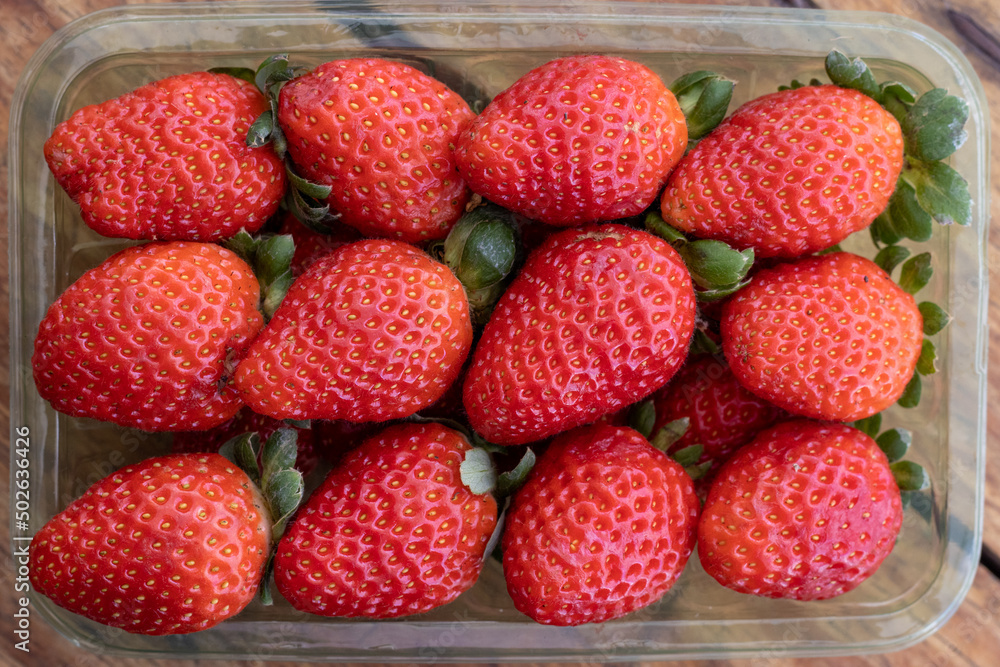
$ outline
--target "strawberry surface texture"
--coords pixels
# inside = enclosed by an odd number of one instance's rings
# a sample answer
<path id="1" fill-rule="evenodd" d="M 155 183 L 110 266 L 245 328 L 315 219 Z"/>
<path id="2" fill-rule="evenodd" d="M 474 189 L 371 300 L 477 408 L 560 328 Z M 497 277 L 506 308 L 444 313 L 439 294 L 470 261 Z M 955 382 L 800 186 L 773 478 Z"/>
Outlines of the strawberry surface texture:
<path id="1" fill-rule="evenodd" d="M 75 281 L 48 310 L 38 329 L 32 360 L 34 379 L 40 395 L 59 411 L 77 417 L 87 417 L 151 431 L 172 431 L 211 428 L 233 417 L 243 404 L 229 382 L 237 362 L 264 324 L 258 308 L 259 286 L 249 266 L 235 254 L 215 244 L 178 241 L 151 243 L 122 250 Z"/>
<path id="2" fill-rule="evenodd" d="M 79 205 L 85 223 L 103 236 L 152 240 L 191 240 L 212 241 L 232 236 L 242 228 L 253 233 L 276 211 L 285 190 L 286 177 L 283 165 L 271 147 L 250 148 L 245 145 L 249 126 L 269 105 L 254 85 L 226 74 L 196 72 L 169 77 L 141 87 L 118 98 L 82 108 L 56 127 L 44 147 L 45 158 L 60 187 Z"/>
<path id="3" fill-rule="evenodd" d="M 415 242 L 443 238 L 464 210 L 469 192 L 455 165 L 453 150 L 459 133 L 474 115 L 464 100 L 444 84 L 406 64 L 374 58 L 329 61 L 282 87 L 277 119 L 288 141 L 288 151 L 304 177 L 334 189 L 327 201 L 342 221 L 367 235 Z"/>
<path id="4" fill-rule="evenodd" d="M 436 423 L 405 423 L 388 427 L 349 453 L 308 500 L 277 546 L 274 577 L 279 591 L 297 609 L 324 616 L 389 618 L 421 613 L 449 602 L 476 583 L 486 555 L 485 549 L 497 522 L 497 503 L 490 494 L 474 494 L 462 483 L 459 467 L 471 445 L 459 432 Z"/>
<path id="5" fill-rule="evenodd" d="M 640 63 L 603 55 L 582 55 L 555 59 L 529 72 L 497 96 L 462 133 L 456 149 L 459 170 L 474 191 L 493 202 L 535 220 L 559 226 L 608 221 L 639 214 L 655 200 L 669 173 L 684 153 L 687 142 L 687 128 L 682 111 L 672 93 L 654 72 Z"/>
<path id="6" fill-rule="evenodd" d="M 630 428 L 601 424 L 581 427 L 557 437 L 535 466 L 524 486 L 513 496 L 502 541 L 504 574 L 515 607 L 539 623 L 564 626 L 603 622 L 620 617 L 658 601 L 671 588 L 687 562 L 694 545 L 699 506 L 692 481 L 684 469 Z"/>
<path id="7" fill-rule="evenodd" d="M 227 460 L 215 454 L 162 456 L 127 466 L 100 481 L 50 521 L 34 536 L 30 548 L 30 577 L 33 587 L 62 607 L 96 621 L 134 633 L 154 635 L 181 634 L 205 630 L 242 611 L 256 593 L 270 545 L 270 519 L 258 491 L 246 475 Z"/>
<path id="8" fill-rule="evenodd" d="M 499 301 L 477 345 L 465 380 L 463 401 L 472 427 L 489 440 L 501 444 L 521 444 L 541 439 L 600 418 L 652 393 L 672 377 L 687 355 L 695 317 L 695 298 L 690 276 L 676 251 L 661 239 L 640 230 L 611 224 L 562 231 L 547 238 L 529 257 L 525 265 Z"/>
<path id="9" fill-rule="evenodd" d="M 781 409 L 756 396 L 741 385 L 723 359 L 708 354 L 691 358 L 666 386 L 656 392 L 653 397 L 656 416 L 653 429 L 654 434 L 670 422 L 686 418 L 689 422 L 684 434 L 667 449 L 668 455 L 689 446 L 701 445 L 704 449 L 698 463 L 711 461 L 715 470 L 737 449 L 751 440 L 761 430 L 769 426 L 785 414 Z"/>
<path id="10" fill-rule="evenodd" d="M 922 317 L 914 299 L 871 260 L 849 253 L 840 252 L 786 262 L 755 274 L 749 285 L 730 298 L 724 306 L 721 327 L 724 354 L 738 381 L 757 395 L 795 414 L 825 420 L 852 421 L 872 416 L 896 402 L 914 373 L 923 342 Z"/>
<path id="11" fill-rule="evenodd" d="M 471 347 L 472 334 L 468 303 L 463 287 L 447 267 L 413 246 L 396 241 L 373 239 L 347 244 L 318 260 L 295 281 L 264 331 L 258 336 L 237 369 L 235 382 L 244 400 L 254 411 L 280 419 L 345 419 L 352 422 L 381 421 L 408 416 L 438 400 L 457 377 Z"/>
<path id="12" fill-rule="evenodd" d="M 887 205 L 903 165 L 903 139 L 898 121 L 877 102 L 857 91 L 826 85 L 786 90 L 756 98 L 737 109 L 683 158 L 671 175 L 660 200 L 663 218 L 681 231 L 699 237 L 720 239 L 739 249 L 752 248 L 758 257 L 794 257 L 829 248 L 854 232 L 866 228 Z"/>
<path id="13" fill-rule="evenodd" d="M 848 592 L 872 575 L 891 551 L 902 525 L 901 495 L 884 453 L 868 435 L 845 425 L 797 420 L 777 425 L 760 433 L 753 442 L 737 452 L 720 470 L 711 487 L 698 526 L 698 554 L 707 573 L 726 586 L 739 592 L 768 597 L 807 600 L 827 599 Z"/>

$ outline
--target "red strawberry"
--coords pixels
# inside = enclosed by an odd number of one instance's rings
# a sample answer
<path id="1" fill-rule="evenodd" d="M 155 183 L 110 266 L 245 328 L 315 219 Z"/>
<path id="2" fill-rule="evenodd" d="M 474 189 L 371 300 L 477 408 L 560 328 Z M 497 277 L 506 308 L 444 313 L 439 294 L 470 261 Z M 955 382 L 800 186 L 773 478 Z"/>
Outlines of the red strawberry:
<path id="1" fill-rule="evenodd" d="M 769 597 L 805 600 L 827 599 L 850 591 L 873 574 L 893 548 L 902 523 L 901 496 L 884 453 L 870 437 L 846 425 L 798 420 L 782 423 L 760 433 L 753 442 L 736 453 L 719 472 L 709 492 L 698 527 L 698 552 L 704 569 L 720 583 L 739 592 Z"/>
<path id="2" fill-rule="evenodd" d="M 57 181 L 80 206 L 85 223 L 104 236 L 138 239 L 189 240 L 209 241 L 230 237 L 242 228 L 254 233 L 275 211 L 284 192 L 286 177 L 283 165 L 271 148 L 248 148 L 245 143 L 249 126 L 269 105 L 254 85 L 225 74 L 199 72 L 167 77 L 100 104 L 84 107 L 58 126 L 43 148 L 46 160 Z"/>
<path id="3" fill-rule="evenodd" d="M 513 497 L 502 538 L 504 575 L 516 608 L 542 624 L 567 625 L 608 621 L 656 602 L 671 588 L 693 551 L 699 506 L 692 481 L 681 466 L 653 447 L 632 429 L 601 424 L 583 427 L 557 437 L 536 464 L 524 486 Z"/>
<path id="4" fill-rule="evenodd" d="M 684 361 L 694 326 L 695 299 L 690 277 L 678 254 L 664 241 L 647 233 L 616 224 L 554 233 L 531 256 L 498 303 L 475 350 L 464 388 L 464 401 L 471 426 L 489 440 L 501 444 L 520 444 L 535 441 L 595 420 L 640 399 L 666 383 Z"/>
<path id="5" fill-rule="evenodd" d="M 245 402 L 257 412 L 281 419 L 345 419 L 353 422 L 386 420 L 405 417 L 435 402 L 457 377 L 467 356 L 472 335 L 468 303 L 462 286 L 448 268 L 414 247 L 397 241 L 363 240 L 342 247 L 318 260 L 293 284 L 279 308 L 238 367 L 235 380 Z"/>
<path id="6" fill-rule="evenodd" d="M 690 446 L 700 445 L 704 448 L 698 463 L 712 461 L 712 468 L 717 468 L 737 449 L 751 440 L 759 431 L 775 422 L 785 412 L 756 396 L 740 385 L 724 360 L 713 356 L 704 355 L 690 360 L 666 386 L 656 392 L 653 397 L 656 417 L 653 430 L 654 434 L 674 420 L 688 418 L 689 424 L 683 435 L 671 445 L 666 453 L 671 454 Z"/>
<path id="7" fill-rule="evenodd" d="M 311 428 L 290 427 L 285 422 L 255 413 L 248 409 L 242 409 L 236 416 L 224 423 L 211 429 L 202 431 L 182 431 L 174 434 L 172 448 L 172 453 L 218 453 L 221 447 L 232 438 L 248 433 L 257 433 L 262 441 L 266 441 L 268 437 L 280 428 L 294 428 L 297 436 L 296 441 L 298 452 L 294 467 L 306 476 L 315 469 L 319 461 L 319 455 L 315 431 Z M 258 454 L 258 462 L 261 463 L 262 449 Z"/>
<path id="8" fill-rule="evenodd" d="M 235 254 L 215 244 L 179 241 L 152 243 L 123 250 L 79 278 L 53 303 L 39 327 L 32 360 L 35 383 L 41 396 L 61 412 L 78 417 L 88 417 L 151 431 L 169 431 L 211 428 L 233 417 L 242 405 L 238 393 L 228 386 L 233 367 L 261 328 L 264 320 L 257 310 L 260 288 L 249 266 Z"/>
<path id="9" fill-rule="evenodd" d="M 762 96 L 740 107 L 684 157 L 670 177 L 660 203 L 664 219 L 682 231 L 698 236 L 723 240 L 740 249 L 753 248 L 757 257 L 793 257 L 828 248 L 871 223 L 887 205 L 903 165 L 903 139 L 898 121 L 875 101 L 854 90 L 828 85 L 797 88 Z"/>
<path id="10" fill-rule="evenodd" d="M 46 524 L 31 540 L 29 570 L 32 586 L 60 606 L 98 622 L 135 633 L 155 635 L 188 633 L 207 629 L 240 612 L 254 596 L 267 558 L 272 524 L 260 493 L 243 472 L 217 454 L 177 455 L 154 458 L 127 467 L 103 479 Z"/>
<path id="11" fill-rule="evenodd" d="M 293 214 L 287 213 L 283 216 L 281 226 L 277 233 L 291 235 L 294 245 L 294 255 L 292 259 L 290 268 L 293 276 L 298 277 L 313 263 L 321 257 L 344 245 L 358 240 L 362 237 L 353 228 L 338 224 L 330 234 L 323 234 L 312 230 L 297 220 Z"/>
<path id="12" fill-rule="evenodd" d="M 839 252 L 785 263 L 756 273 L 749 285 L 730 297 L 725 304 L 721 326 L 723 349 L 731 369 L 741 383 L 757 395 L 795 414 L 834 421 L 852 421 L 868 417 L 892 405 L 901 395 L 914 372 L 922 347 L 922 317 L 912 296 L 900 288 L 883 270 L 871 261 L 849 253 Z"/>
<path id="13" fill-rule="evenodd" d="M 421 613 L 447 603 L 472 586 L 478 578 L 486 554 L 485 549 L 497 522 L 497 506 L 493 496 L 473 494 L 460 479 L 459 467 L 471 446 L 460 433 L 435 423 L 405 423 L 389 427 L 346 456 L 303 507 L 278 544 L 275 560 L 275 580 L 279 591 L 297 609 L 324 616 L 387 618 Z"/>
<path id="14" fill-rule="evenodd" d="M 288 141 L 289 154 L 303 175 L 314 182 L 334 187 L 328 203 L 341 216 L 340 220 L 369 236 L 391 237 L 411 242 L 443 238 L 464 210 L 469 192 L 456 170 L 452 153 L 459 132 L 474 115 L 464 100 L 442 83 L 405 64 L 372 58 L 328 61 L 308 74 L 291 81 L 281 89 L 278 121 Z"/>
<path id="15" fill-rule="evenodd" d="M 498 204 L 536 220 L 562 226 L 624 218 L 642 212 L 655 200 L 669 173 L 684 153 L 688 137 L 685 119 L 676 99 L 656 74 L 643 65 L 616 57 L 586 55 L 558 58 L 527 73 L 498 95 L 462 134 L 456 150 L 459 171 L 475 192 Z"/>

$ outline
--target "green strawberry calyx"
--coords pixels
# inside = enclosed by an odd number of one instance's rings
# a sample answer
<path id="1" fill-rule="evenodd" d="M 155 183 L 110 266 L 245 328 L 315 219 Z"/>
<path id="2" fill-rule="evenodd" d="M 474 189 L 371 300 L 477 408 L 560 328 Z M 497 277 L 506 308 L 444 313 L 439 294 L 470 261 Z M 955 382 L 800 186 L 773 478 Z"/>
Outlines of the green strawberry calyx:
<path id="1" fill-rule="evenodd" d="M 669 89 L 674 95 L 686 119 L 688 132 L 688 150 L 694 146 L 698 141 L 716 127 L 725 117 L 732 99 L 735 82 L 711 71 L 700 70 L 683 75 L 671 83 Z"/>
<path id="2" fill-rule="evenodd" d="M 302 473 L 294 468 L 298 452 L 296 430 L 288 428 L 279 428 L 262 444 L 259 436 L 256 432 L 246 433 L 235 437 L 225 443 L 220 450 L 221 454 L 243 470 L 260 491 L 272 520 L 271 531 L 272 549 L 268 556 L 257 594 L 263 604 L 268 605 L 273 603 L 270 587 L 273 569 L 274 548 L 303 499 L 304 483 Z"/>
<path id="3" fill-rule="evenodd" d="M 847 424 L 861 431 L 873 439 L 886 456 L 890 465 L 890 469 L 901 492 L 907 493 L 927 490 L 931 485 L 929 476 L 922 466 L 912 461 L 904 460 L 908 453 L 913 439 L 912 432 L 903 428 L 891 428 L 881 432 L 882 416 L 880 412 L 870 417 Z"/>
<path id="4" fill-rule="evenodd" d="M 670 448 L 682 438 L 690 427 L 690 418 L 684 417 L 673 420 L 663 425 L 659 430 L 655 430 L 656 412 L 654 403 L 651 398 L 634 404 L 630 409 L 628 417 L 628 425 L 646 438 L 655 449 L 668 454 L 671 458 L 681 465 L 693 480 L 702 479 L 712 467 L 713 460 L 700 461 L 704 452 L 704 446 L 700 444 L 688 445 L 669 454 Z"/>
<path id="5" fill-rule="evenodd" d="M 319 233 L 330 233 L 331 225 L 339 218 L 324 201 L 332 192 L 331 186 L 312 182 L 298 174 L 287 152 L 287 142 L 278 120 L 278 103 L 280 91 L 284 84 L 305 72 L 305 68 L 290 65 L 288 53 L 279 53 L 266 58 L 255 71 L 245 68 L 217 68 L 211 71 L 222 71 L 254 83 L 268 101 L 270 108 L 264 111 L 250 126 L 246 141 L 247 146 L 253 148 L 271 144 L 275 153 L 284 163 L 290 186 L 282 203 L 283 207 L 309 228 Z"/>
<path id="6" fill-rule="evenodd" d="M 269 320 L 280 305 L 292 283 L 291 264 L 295 248 L 291 235 L 261 234 L 253 237 L 243 229 L 224 243 L 225 247 L 234 252 L 250 265 L 260 285 L 261 297 L 259 309 L 265 317 L 265 321 Z"/>
<path id="7" fill-rule="evenodd" d="M 748 284 L 747 275 L 754 262 L 754 251 L 750 248 L 740 251 L 719 240 L 705 239 L 690 241 L 680 232 L 664 221 L 659 212 L 651 211 L 646 214 L 645 223 L 647 230 L 667 241 L 681 256 L 696 286 L 696 296 L 701 301 L 715 301 L 725 298 Z"/>
<path id="8" fill-rule="evenodd" d="M 944 161 L 963 145 L 968 136 L 965 127 L 969 114 L 967 102 L 937 87 L 919 96 L 911 87 L 899 82 L 877 83 L 874 75 L 861 58 L 850 59 L 835 49 L 826 58 L 825 66 L 827 74 L 835 85 L 860 91 L 881 104 L 898 120 L 903 134 L 905 164 L 887 208 L 872 224 L 870 232 L 877 246 L 894 244 L 904 238 L 922 242 L 930 239 L 933 223 L 967 225 L 971 223 L 971 198 L 967 181 Z"/>
<path id="9" fill-rule="evenodd" d="M 930 338 L 939 333 L 951 322 L 951 316 L 942 308 L 932 301 L 924 301 L 917 304 L 923 320 L 923 338 L 915 372 L 897 403 L 900 407 L 909 408 L 916 407 L 919 403 L 922 391 L 922 378 L 937 373 L 937 357 L 936 346 Z M 891 276 L 897 267 L 901 267 L 897 282 L 902 289 L 911 295 L 915 295 L 929 283 L 933 275 L 932 256 L 928 251 L 913 256 L 907 247 L 896 245 L 888 245 L 879 250 L 873 261 Z"/>
<path id="10" fill-rule="evenodd" d="M 431 256 L 447 265 L 463 285 L 468 297 L 474 326 L 481 327 L 488 320 L 494 306 L 515 274 L 515 267 L 521 258 L 519 252 L 520 246 L 512 212 L 488 202 L 465 213 L 457 222 L 444 240 L 432 244 L 428 249 Z"/>

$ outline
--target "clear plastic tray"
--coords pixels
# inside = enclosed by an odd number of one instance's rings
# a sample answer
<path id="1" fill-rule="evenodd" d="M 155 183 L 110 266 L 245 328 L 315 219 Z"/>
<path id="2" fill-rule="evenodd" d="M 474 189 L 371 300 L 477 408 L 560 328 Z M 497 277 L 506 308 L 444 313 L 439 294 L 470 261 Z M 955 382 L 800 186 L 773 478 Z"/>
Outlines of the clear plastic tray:
<path id="1" fill-rule="evenodd" d="M 900 79 L 920 91 L 942 86 L 970 103 L 969 138 L 951 162 L 968 180 L 974 203 L 972 228 L 941 228 L 925 247 L 933 252 L 937 274 L 920 299 L 934 298 L 955 316 L 940 340 L 941 371 L 928 381 L 919 410 L 892 409 L 887 425 L 906 426 L 916 433 L 912 457 L 929 470 L 934 487 L 919 509 L 909 508 L 898 546 L 875 577 L 848 595 L 818 604 L 763 600 L 730 592 L 710 579 L 693 559 L 676 587 L 660 603 L 616 622 L 568 629 L 539 626 L 512 609 L 499 564 L 490 560 L 478 584 L 454 603 L 420 617 L 385 622 L 339 621 L 306 616 L 279 599 L 272 609 L 253 604 L 238 617 L 202 634 L 160 638 L 130 635 L 65 612 L 33 592 L 31 600 L 38 614 L 79 645 L 99 652 L 151 657 L 211 657 L 331 661 L 564 660 L 592 661 L 871 653 L 900 648 L 928 636 L 953 613 L 970 585 L 979 559 L 984 478 L 987 325 L 988 115 L 981 85 L 959 50 L 933 30 L 905 18 L 888 14 L 707 7 L 625 2 L 605 3 L 540 1 L 447 4 L 371 2 L 312 2 L 187 4 L 118 8 L 89 15 L 60 30 L 33 56 L 14 94 L 9 138 L 12 444 L 27 428 L 31 476 L 28 530 L 12 522 L 12 534 L 19 545 L 92 483 L 122 465 L 166 450 L 167 439 L 56 414 L 34 392 L 30 367 L 32 340 L 47 307 L 74 279 L 122 245 L 91 233 L 50 175 L 41 156 L 43 143 L 55 124 L 81 106 L 119 95 L 150 80 L 185 71 L 225 65 L 254 66 L 271 52 L 288 51 L 302 64 L 365 54 L 405 60 L 442 79 L 470 101 L 486 101 L 528 69 L 554 57 L 577 52 L 613 52 L 648 64 L 668 82 L 685 72 L 709 68 L 737 80 L 735 105 L 793 79 L 822 76 L 822 59 L 832 47 L 867 59 L 879 77 Z M 847 245 L 871 257 L 873 248 L 864 232 Z"/>

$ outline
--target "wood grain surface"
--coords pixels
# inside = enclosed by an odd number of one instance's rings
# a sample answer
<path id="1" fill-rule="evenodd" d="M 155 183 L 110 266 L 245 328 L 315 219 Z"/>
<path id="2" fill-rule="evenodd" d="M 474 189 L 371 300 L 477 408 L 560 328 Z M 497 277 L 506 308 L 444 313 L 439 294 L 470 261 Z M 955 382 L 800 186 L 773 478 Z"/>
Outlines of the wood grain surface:
<path id="1" fill-rule="evenodd" d="M 878 665 L 896 667 L 941 667 L 953 665 L 984 667 L 1000 664 L 1000 578 L 1000 499 L 987 492 L 984 520 L 984 554 L 972 590 L 951 620 L 920 645 L 894 653 L 867 657 L 824 659 L 760 659 L 743 661 L 679 662 L 675 665 L 746 665 L 776 667 Z M 991 109 L 1000 110 L 1000 14 L 995 0 L 786 0 L 718 3 L 745 5 L 881 11 L 905 15 L 934 27 L 962 49 L 983 82 Z M 29 57 L 53 32 L 70 21 L 95 10 L 125 3 L 110 0 L 2 0 L 0 19 L 0 136 L 8 136 L 9 113 L 14 86 Z M 88 653 L 73 645 L 36 617 L 31 626 L 30 655 L 15 649 L 14 625 L 16 564 L 12 556 L 9 526 L 4 519 L 0 539 L 0 665 L 91 666 L 107 665 L 138 667 L 167 664 L 161 661 L 116 658 Z M 991 391 L 1000 378 L 996 371 L 1000 356 L 1000 305 L 996 304 L 1000 294 L 1000 265 L 996 253 L 1000 246 L 1000 226 L 993 224 L 990 235 L 990 344 Z M 0 414 L 0 477 L 9 481 L 10 385 L 9 330 L 0 330 Z M 990 217 L 995 221 L 1000 210 L 1000 116 L 994 110 L 992 122 L 991 199 Z M 1 231 L 0 308 L 9 313 L 8 258 L 8 232 L 6 224 Z M 7 217 L 7 147 L 5 143 L 0 164 L 0 212 Z M 1000 488 L 1000 457 L 987 456 L 987 490 Z M 219 667 L 256 664 L 249 662 L 180 660 L 168 664 L 187 667 L 204 664 Z M 1000 440 L 1000 411 L 991 408 L 988 420 L 988 442 Z M 0 493 L 0 516 L 9 517 L 9 493 Z"/>

